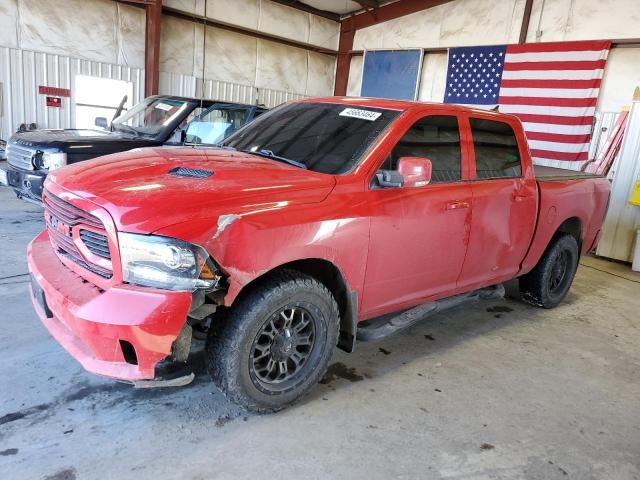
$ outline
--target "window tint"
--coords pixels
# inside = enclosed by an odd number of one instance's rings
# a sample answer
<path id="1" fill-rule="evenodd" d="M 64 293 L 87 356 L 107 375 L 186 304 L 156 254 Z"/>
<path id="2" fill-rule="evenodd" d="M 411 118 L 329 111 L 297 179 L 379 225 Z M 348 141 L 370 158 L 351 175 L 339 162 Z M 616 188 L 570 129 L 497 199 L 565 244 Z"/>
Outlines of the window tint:
<path id="1" fill-rule="evenodd" d="M 432 183 L 454 182 L 461 180 L 461 159 L 460 136 L 457 117 L 453 116 L 428 116 L 417 121 L 405 134 L 393 149 L 390 160 L 390 169 L 396 170 L 399 157 L 409 156 L 429 158 L 432 163 Z"/>
<path id="2" fill-rule="evenodd" d="M 513 129 L 506 123 L 474 118 L 470 118 L 470 121 L 474 145 L 476 164 L 477 177 L 483 179 L 521 177 L 521 166 L 518 145 Z"/>
<path id="3" fill-rule="evenodd" d="M 284 105 L 269 111 L 223 142 L 237 150 L 264 156 L 278 156 L 301 163 L 310 170 L 330 174 L 344 174 L 352 169 L 369 146 L 400 112 L 391 110 L 325 103 L 294 103 Z"/>

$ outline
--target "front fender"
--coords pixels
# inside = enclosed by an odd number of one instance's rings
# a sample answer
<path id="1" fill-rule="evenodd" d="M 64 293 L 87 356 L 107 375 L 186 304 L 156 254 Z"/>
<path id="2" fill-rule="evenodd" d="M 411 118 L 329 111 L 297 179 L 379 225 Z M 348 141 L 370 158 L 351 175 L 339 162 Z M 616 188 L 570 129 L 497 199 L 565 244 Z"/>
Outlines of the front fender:
<path id="1" fill-rule="evenodd" d="M 225 305 L 230 306 L 244 286 L 268 272 L 280 266 L 294 261 L 308 259 L 322 259 L 332 263 L 342 272 L 349 289 L 361 293 L 368 249 L 369 219 L 366 215 L 346 218 L 342 217 L 334 218 L 326 214 L 331 210 L 317 205 L 309 205 L 293 209 L 281 208 L 264 209 L 237 213 L 231 212 L 220 214 L 209 219 L 198 219 L 170 226 L 154 233 L 181 239 L 204 247 L 227 276 L 229 287 L 224 299 Z"/>

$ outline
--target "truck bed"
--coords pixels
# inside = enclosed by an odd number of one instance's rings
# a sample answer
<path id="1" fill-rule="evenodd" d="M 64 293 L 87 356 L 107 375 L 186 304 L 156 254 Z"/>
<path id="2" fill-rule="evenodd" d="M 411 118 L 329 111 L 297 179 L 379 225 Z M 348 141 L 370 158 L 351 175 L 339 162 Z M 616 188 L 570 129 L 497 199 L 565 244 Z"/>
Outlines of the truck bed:
<path id="1" fill-rule="evenodd" d="M 599 177 L 599 175 L 567 169 L 546 166 L 534 165 L 535 178 L 539 181 L 546 181 L 563 180 L 578 179 Z"/>

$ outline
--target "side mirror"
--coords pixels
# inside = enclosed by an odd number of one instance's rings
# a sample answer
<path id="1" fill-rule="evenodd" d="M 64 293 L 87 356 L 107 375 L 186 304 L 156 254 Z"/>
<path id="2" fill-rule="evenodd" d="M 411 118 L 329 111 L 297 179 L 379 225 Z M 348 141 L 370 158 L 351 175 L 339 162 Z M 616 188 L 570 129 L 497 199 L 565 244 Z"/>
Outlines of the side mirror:
<path id="1" fill-rule="evenodd" d="M 399 172 L 390 170 L 381 170 L 376 173 L 376 177 L 377 183 L 380 187 L 389 188 L 401 188 L 404 184 L 404 178 Z"/>
<path id="2" fill-rule="evenodd" d="M 401 157 L 398 161 L 398 172 L 404 179 L 404 185 L 408 187 L 418 187 L 427 185 L 431 182 L 432 176 L 432 163 L 430 159 L 421 157 Z"/>
<path id="3" fill-rule="evenodd" d="M 108 120 L 104 117 L 96 117 L 95 120 L 95 126 L 97 126 L 106 129 L 108 128 Z"/>

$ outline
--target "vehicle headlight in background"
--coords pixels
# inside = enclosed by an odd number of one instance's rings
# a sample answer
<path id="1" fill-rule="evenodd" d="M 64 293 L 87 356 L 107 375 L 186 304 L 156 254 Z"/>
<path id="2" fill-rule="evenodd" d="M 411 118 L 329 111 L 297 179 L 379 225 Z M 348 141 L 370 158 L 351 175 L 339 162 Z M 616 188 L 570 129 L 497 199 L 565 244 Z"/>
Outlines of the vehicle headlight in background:
<path id="1" fill-rule="evenodd" d="M 208 254 L 203 248 L 180 240 L 159 236 L 124 233 L 118 234 L 123 275 L 123 281 L 138 285 L 177 291 L 193 291 L 200 288 L 209 289 L 216 286 L 220 278 L 211 267 Z"/>
<path id="2" fill-rule="evenodd" d="M 38 152 L 35 156 L 33 161 L 34 165 L 37 169 L 46 169 L 50 171 L 63 167 L 67 164 L 67 154 L 60 152 Z"/>

